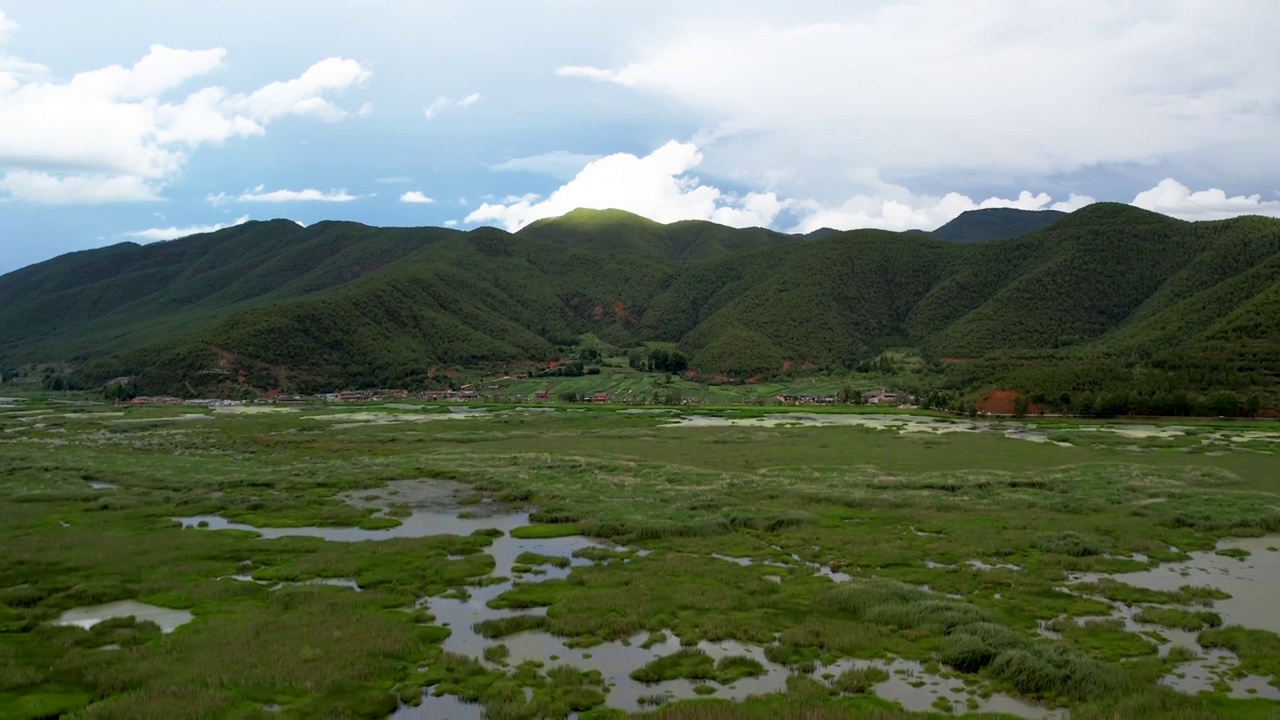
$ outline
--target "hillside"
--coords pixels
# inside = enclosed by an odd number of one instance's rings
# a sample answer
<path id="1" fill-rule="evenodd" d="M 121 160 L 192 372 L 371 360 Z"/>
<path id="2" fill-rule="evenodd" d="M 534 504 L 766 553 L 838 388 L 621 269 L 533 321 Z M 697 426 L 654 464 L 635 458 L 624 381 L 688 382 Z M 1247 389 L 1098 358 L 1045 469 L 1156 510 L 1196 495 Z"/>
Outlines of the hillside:
<path id="1" fill-rule="evenodd" d="M 928 234 L 937 238 L 956 242 L 973 243 L 1016 238 L 1039 231 L 1066 217 L 1067 213 L 1051 210 L 1030 211 L 1011 208 L 988 208 L 963 212 L 956 218 Z"/>
<path id="2" fill-rule="evenodd" d="M 221 231 L 147 246 L 127 244 L 67 255 L 0 277 L 0 368 L 43 363 L 70 364 L 88 385 L 126 374 L 157 390 L 188 393 L 233 385 L 294 388 L 419 384 L 438 366 L 550 362 L 587 332 L 622 350 L 649 342 L 674 343 L 690 357 L 690 369 L 704 376 L 770 376 L 791 368 L 849 367 L 891 348 L 910 348 L 927 358 L 988 358 L 952 374 L 974 386 L 1056 368 L 1053 383 L 1079 389 L 1102 381 L 1080 379 L 1085 366 L 1154 368 L 1194 388 L 1274 387 L 1280 374 L 1280 221 L 1256 217 L 1190 224 L 1124 205 L 1103 203 L 1085 208 L 1027 236 L 977 243 L 943 240 L 929 234 L 876 231 L 823 232 L 807 238 L 758 229 L 738 230 L 703 222 L 659 224 L 620 211 L 577 211 L 510 234 L 500 230 L 384 229 L 334 221 L 303 228 L 289 221 L 255 222 Z M 997 213 L 1019 227 L 1026 214 Z"/>

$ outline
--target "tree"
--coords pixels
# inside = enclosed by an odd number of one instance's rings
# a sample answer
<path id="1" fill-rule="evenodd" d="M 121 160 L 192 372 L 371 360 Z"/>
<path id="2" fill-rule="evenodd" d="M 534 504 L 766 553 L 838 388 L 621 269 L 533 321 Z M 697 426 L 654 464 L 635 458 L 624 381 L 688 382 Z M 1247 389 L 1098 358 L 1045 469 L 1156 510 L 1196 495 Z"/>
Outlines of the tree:
<path id="1" fill-rule="evenodd" d="M 1258 394 L 1252 394 L 1247 399 L 1244 410 L 1246 415 L 1251 418 L 1257 417 L 1262 409 L 1262 401 Z"/>
<path id="2" fill-rule="evenodd" d="M 1015 417 L 1020 418 L 1024 418 L 1027 413 L 1029 405 L 1029 400 L 1025 395 L 1019 394 L 1013 399 L 1013 412 Z"/>

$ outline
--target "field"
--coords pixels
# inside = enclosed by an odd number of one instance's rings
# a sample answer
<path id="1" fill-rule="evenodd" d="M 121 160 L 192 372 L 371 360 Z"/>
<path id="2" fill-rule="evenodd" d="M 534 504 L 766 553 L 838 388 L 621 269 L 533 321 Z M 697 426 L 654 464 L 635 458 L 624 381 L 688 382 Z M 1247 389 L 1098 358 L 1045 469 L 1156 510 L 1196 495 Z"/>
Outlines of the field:
<path id="1" fill-rule="evenodd" d="M 1094 718 L 1280 718 L 1280 617 L 1272 609 L 1280 573 L 1280 423 L 1085 424 L 1065 419 L 1004 425 L 907 415 L 771 414 L 763 409 L 631 412 L 610 408 L 271 407 L 129 409 L 32 399 L 0 407 L 0 718 L 492 717 L 821 718 L 961 715 Z"/>

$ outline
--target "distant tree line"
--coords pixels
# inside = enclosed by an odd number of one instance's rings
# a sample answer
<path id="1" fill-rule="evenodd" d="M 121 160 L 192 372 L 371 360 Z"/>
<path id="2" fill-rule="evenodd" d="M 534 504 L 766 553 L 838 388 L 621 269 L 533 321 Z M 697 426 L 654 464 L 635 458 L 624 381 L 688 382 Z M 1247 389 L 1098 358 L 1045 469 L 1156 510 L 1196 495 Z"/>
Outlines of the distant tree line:
<path id="1" fill-rule="evenodd" d="M 642 372 L 648 372 L 672 374 L 682 374 L 689 368 L 689 359 L 685 354 L 676 349 L 663 347 L 655 347 L 650 349 L 638 348 L 631 350 L 628 354 L 628 363 L 632 369 Z"/>

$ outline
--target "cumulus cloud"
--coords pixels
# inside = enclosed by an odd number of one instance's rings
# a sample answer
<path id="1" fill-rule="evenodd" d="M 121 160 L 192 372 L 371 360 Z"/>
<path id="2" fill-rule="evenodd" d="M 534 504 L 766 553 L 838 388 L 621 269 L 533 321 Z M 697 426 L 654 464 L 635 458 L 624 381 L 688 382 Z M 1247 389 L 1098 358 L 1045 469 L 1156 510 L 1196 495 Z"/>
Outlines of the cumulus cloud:
<path id="1" fill-rule="evenodd" d="M 25 170 L 16 170 L 5 173 L 0 179 L 0 192 L 6 193 L 10 199 L 43 204 L 96 204 L 120 202 L 155 201 L 160 199 L 155 188 L 140 178 L 131 176 L 91 174 L 83 175 L 61 175 Z"/>
<path id="2" fill-rule="evenodd" d="M 500 172 L 521 172 L 551 176 L 560 179 L 568 179 L 573 177 L 584 167 L 601 156 L 597 155 L 576 153 L 565 151 L 554 151 L 531 156 L 515 158 L 489 166 L 490 170 Z"/>
<path id="3" fill-rule="evenodd" d="M 537 196 L 507 199 L 515 202 L 483 204 L 464 219 L 469 223 L 496 221 L 509 230 L 517 230 L 536 220 L 561 215 L 578 208 L 627 210 L 661 222 L 671 222 L 684 219 L 703 219 L 736 225 L 768 225 L 784 205 L 772 195 L 751 194 L 741 199 L 732 197 L 686 174 L 703 160 L 697 145 L 672 141 L 643 157 L 621 152 L 589 162 L 573 179 L 544 199 L 538 200 Z"/>
<path id="4" fill-rule="evenodd" d="M 719 140 L 702 146 L 708 155 L 707 170 L 721 176 L 788 165 L 799 170 L 796 177 L 848 193 L 848 182 L 831 182 L 853 169 L 870 168 L 895 177 L 962 171 L 992 175 L 1065 173 L 1101 164 L 1140 163 L 1180 159 L 1193 168 L 1228 158 L 1266 170 L 1280 161 L 1275 109 L 1280 103 L 1280 84 L 1273 79 L 1277 56 L 1273 38 L 1257 28 L 1280 26 L 1280 3 L 1208 4 L 1176 0 L 1120 4 L 1102 0 L 1040 3 L 1031 14 L 1020 0 L 982 0 L 979 9 L 949 0 L 900 0 L 889 3 L 825 3 L 820 11 L 796 10 L 790 17 L 756 8 L 711 22 L 693 16 L 674 20 L 675 32 L 634 43 L 630 61 L 613 67 L 565 66 L 559 76 L 613 84 L 676 101 L 710 119 Z M 781 183 L 794 193 L 801 185 Z"/>
<path id="5" fill-rule="evenodd" d="M 464 108 L 472 106 L 481 100 L 482 96 L 478 93 L 472 93 L 460 99 L 455 100 L 444 96 L 439 96 L 431 103 L 423 109 L 423 114 L 427 120 L 432 120 L 442 112 L 451 108 Z"/>
<path id="6" fill-rule="evenodd" d="M 861 181 L 876 188 L 875 194 L 854 196 L 830 205 L 813 199 L 780 197 L 776 192 L 751 192 L 740 196 L 706 184 L 688 174 L 703 160 L 697 144 L 672 141 L 644 157 L 623 153 L 603 157 L 586 165 L 577 176 L 544 199 L 534 195 L 508 197 L 501 203 L 485 203 L 464 218 L 467 223 L 495 222 L 513 232 L 538 219 L 562 215 L 578 208 L 627 210 L 660 222 L 696 219 L 737 227 L 781 227 L 794 232 L 808 232 L 825 226 L 837 229 L 874 228 L 896 230 L 937 228 L 967 210 L 1007 207 L 1031 210 L 1053 209 L 1070 212 L 1095 201 L 1091 197 L 1073 194 L 1058 203 L 1048 194 L 1024 191 L 1012 199 L 994 197 L 979 201 L 955 192 L 939 197 L 914 194 L 903 187 L 868 177 Z"/>
<path id="7" fill-rule="evenodd" d="M 1280 217 L 1280 200 L 1263 200 L 1261 194 L 1228 196 L 1224 190 L 1213 188 L 1193 192 L 1190 188 L 1171 178 L 1166 178 L 1151 189 L 1138 193 L 1131 204 L 1142 208 L 1188 220 L 1210 220 L 1253 214 Z"/>
<path id="8" fill-rule="evenodd" d="M 1065 201 L 1056 202 L 1047 194 L 1022 191 L 1016 199 L 993 197 L 978 201 L 960 193 L 952 192 L 940 197 L 913 194 L 902 188 L 894 188 L 887 196 L 856 195 L 834 206 L 827 206 L 811 201 L 801 201 L 795 204 L 804 210 L 803 217 L 793 230 L 797 232 L 809 232 L 825 227 L 841 230 L 872 228 L 900 231 L 910 229 L 935 229 L 966 211 L 991 208 L 1013 208 L 1032 211 L 1049 209 L 1070 212 L 1094 202 L 1094 198 L 1073 194 Z"/>
<path id="9" fill-rule="evenodd" d="M 12 183 L 41 186 L 40 198 L 61 191 L 60 202 L 111 202 L 152 198 L 181 172 L 191 154 L 198 146 L 264 134 L 269 123 L 284 116 L 311 116 L 334 121 L 346 114 L 327 97 L 366 80 L 370 73 L 356 61 L 333 57 L 315 64 L 294 80 L 271 83 L 249 94 L 237 94 L 217 86 L 202 87 L 175 99 L 170 96 L 192 81 L 224 67 L 225 49 L 188 50 L 152 45 L 148 53 L 130 67 L 115 65 L 78 73 L 63 82 L 30 76 L 31 66 L 16 69 L 12 59 L 0 64 L 0 169 L 10 170 L 9 193 L 16 199 L 33 199 L 13 191 Z"/>
<path id="10" fill-rule="evenodd" d="M 344 117 L 347 113 L 326 99 L 326 94 L 339 91 L 365 82 L 372 74 L 356 60 L 335 57 L 323 60 L 311 66 L 298 78 L 284 82 L 273 82 L 246 97 L 235 99 L 229 104 L 233 107 L 241 108 L 257 121 L 266 122 L 287 115 L 313 115 L 330 121 Z"/>
<path id="11" fill-rule="evenodd" d="M 248 215 L 238 218 L 230 223 L 223 223 L 204 225 L 196 225 L 185 227 L 152 228 L 143 230 L 126 232 L 124 236 L 149 241 L 166 241 L 193 235 L 213 232 L 246 223 L 249 219 Z"/>
<path id="12" fill-rule="evenodd" d="M 17 24 L 6 16 L 7 15 L 0 9 L 0 42 L 6 41 L 17 29 Z"/>
<path id="13" fill-rule="evenodd" d="M 400 202 L 412 204 L 432 204 L 437 202 L 420 191 L 409 191 L 400 196 Z"/>
<path id="14" fill-rule="evenodd" d="M 267 191 L 262 184 L 253 189 L 235 196 L 224 193 L 210 195 L 206 198 L 211 204 L 220 205 L 229 202 L 258 203 L 317 202 L 340 203 L 352 202 L 364 196 L 350 194 L 344 189 L 331 190 L 327 192 L 315 189 L 291 190 L 286 189 Z"/>

